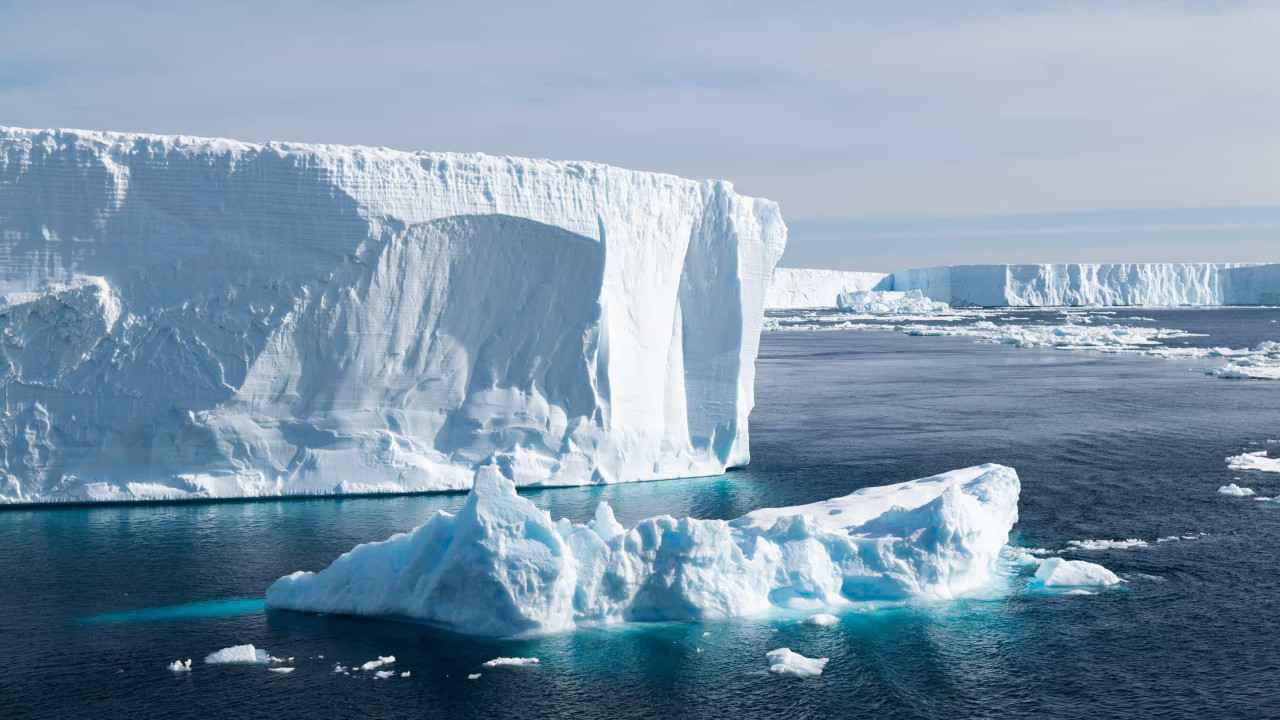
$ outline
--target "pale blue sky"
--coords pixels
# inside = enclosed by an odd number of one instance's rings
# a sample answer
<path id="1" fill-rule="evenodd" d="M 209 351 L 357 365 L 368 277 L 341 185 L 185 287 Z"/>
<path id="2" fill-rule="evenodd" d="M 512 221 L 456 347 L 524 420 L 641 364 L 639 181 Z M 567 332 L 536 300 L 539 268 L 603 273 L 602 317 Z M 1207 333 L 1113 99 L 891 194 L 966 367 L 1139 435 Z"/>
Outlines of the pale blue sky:
<path id="1" fill-rule="evenodd" d="M 742 192 L 776 199 L 793 231 L 784 265 L 882 269 L 948 262 L 1280 260 L 1280 2 L 968 2 L 957 0 L 886 2 L 384 2 L 0 2 L 0 124 L 217 135 L 249 140 L 302 140 L 591 160 L 644 169 L 732 180 Z"/>

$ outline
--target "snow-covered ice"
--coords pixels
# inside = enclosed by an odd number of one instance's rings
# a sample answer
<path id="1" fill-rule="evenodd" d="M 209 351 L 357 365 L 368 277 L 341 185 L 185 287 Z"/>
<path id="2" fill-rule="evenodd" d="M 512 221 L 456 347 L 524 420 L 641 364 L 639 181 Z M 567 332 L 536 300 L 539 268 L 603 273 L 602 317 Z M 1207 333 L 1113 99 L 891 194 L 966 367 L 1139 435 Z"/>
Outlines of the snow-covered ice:
<path id="1" fill-rule="evenodd" d="M 1149 546 L 1149 542 L 1139 539 L 1131 538 L 1120 540 L 1092 540 L 1070 541 L 1066 544 L 1074 549 L 1091 551 L 1121 549 L 1141 548 Z"/>
<path id="2" fill-rule="evenodd" d="M 804 678 L 821 675 L 830 658 L 809 658 L 794 652 L 787 648 L 780 648 L 767 653 L 766 657 L 769 664 L 769 671 L 779 675 Z"/>
<path id="3" fill-rule="evenodd" d="M 1253 489 L 1239 486 L 1235 482 L 1219 487 L 1217 492 L 1224 495 L 1239 497 L 1247 497 L 1252 496 L 1256 493 Z"/>
<path id="4" fill-rule="evenodd" d="M 999 555 L 1017 518 L 1019 479 L 1011 467 L 984 465 L 888 486 L 865 488 L 847 496 L 800 506 L 757 510 L 731 522 L 660 516 L 625 528 L 616 521 L 607 503 L 601 503 L 590 525 L 553 520 L 495 470 L 481 471 L 464 507 L 455 515 L 439 511 L 416 530 L 355 548 L 318 573 L 300 572 L 281 578 L 267 590 L 267 606 L 280 609 L 414 619 L 463 633 L 498 636 L 542 633 L 629 621 L 701 620 L 761 613 L 775 606 L 798 609 L 833 606 L 853 600 L 957 597 L 988 586 L 998 572 Z"/>
<path id="5" fill-rule="evenodd" d="M 1226 364 L 1208 369 L 1205 373 L 1227 379 L 1280 380 L 1280 343 L 1273 341 L 1266 341 L 1259 344 L 1250 351 L 1246 352 L 1223 353 L 1232 359 Z"/>
<path id="6" fill-rule="evenodd" d="M 1244 471 L 1255 471 L 1273 473 L 1280 473 L 1280 458 L 1268 458 L 1268 451 L 1260 451 L 1233 456 L 1227 458 L 1228 467 L 1233 470 Z"/>
<path id="7" fill-rule="evenodd" d="M 389 670 L 384 671 L 377 671 L 373 674 L 375 679 L 387 679 L 395 676 L 395 671 Z"/>
<path id="8" fill-rule="evenodd" d="M 764 298 L 787 235 L 776 203 L 738 195 L 727 182 L 690 180 L 587 163 L 290 143 L 256 144 L 196 137 L 0 128 L 0 343 L 6 411 L 0 418 L 0 448 L 9 460 L 0 476 L 0 503 L 179 499 L 467 489 L 478 466 L 495 464 L 518 485 L 566 485 L 712 475 L 749 461 L 748 424 Z"/>
<path id="9" fill-rule="evenodd" d="M 812 627 L 829 627 L 838 624 L 839 620 L 835 615 L 824 613 L 818 613 L 806 617 L 801 624 Z"/>
<path id="10" fill-rule="evenodd" d="M 766 309 L 834 308 L 837 304 L 837 298 L 843 293 L 864 290 L 891 290 L 892 276 L 885 273 L 845 271 L 818 269 L 777 268 L 773 271 L 765 302 Z"/>
<path id="11" fill-rule="evenodd" d="M 513 657 L 498 657 L 482 663 L 482 667 L 489 668 L 508 666 L 520 667 L 539 664 L 539 658 Z"/>
<path id="12" fill-rule="evenodd" d="M 948 304 L 933 301 L 927 298 L 918 290 L 903 292 L 867 290 L 840 293 L 835 304 L 842 311 L 858 313 L 893 314 L 928 314 L 945 312 L 949 310 Z"/>
<path id="13" fill-rule="evenodd" d="M 1068 560 L 1058 557 L 1051 557 L 1042 561 L 1034 576 L 1037 583 L 1045 587 L 1106 587 L 1120 582 L 1119 578 L 1108 569 L 1100 565 L 1084 561 Z"/>
<path id="14" fill-rule="evenodd" d="M 206 656 L 204 660 L 205 664 L 266 664 L 270 663 L 270 657 L 265 650 L 255 648 L 253 644 L 244 644 L 221 649 Z"/>
<path id="15" fill-rule="evenodd" d="M 396 660 L 394 656 L 380 656 L 375 660 L 367 661 L 360 666 L 360 670 L 366 672 L 371 671 L 386 665 L 394 664 Z"/>
<path id="16" fill-rule="evenodd" d="M 174 673 L 183 673 L 191 671 L 192 659 L 187 659 L 186 661 L 176 660 L 171 663 L 167 666 L 168 670 Z"/>

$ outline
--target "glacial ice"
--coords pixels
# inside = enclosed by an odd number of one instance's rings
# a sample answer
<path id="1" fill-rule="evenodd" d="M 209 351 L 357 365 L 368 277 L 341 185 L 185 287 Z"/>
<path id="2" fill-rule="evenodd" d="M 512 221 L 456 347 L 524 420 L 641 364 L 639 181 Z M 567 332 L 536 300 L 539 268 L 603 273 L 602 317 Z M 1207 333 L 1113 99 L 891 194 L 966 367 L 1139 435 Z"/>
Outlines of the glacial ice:
<path id="1" fill-rule="evenodd" d="M 395 664 L 395 656 L 380 656 L 375 660 L 367 661 L 361 665 L 359 669 L 366 672 L 371 671 L 386 665 Z"/>
<path id="2" fill-rule="evenodd" d="M 893 314 L 927 314 L 944 312 L 950 309 L 947 304 L 933 301 L 925 297 L 917 290 L 906 292 L 861 290 L 850 292 L 843 292 L 837 297 L 836 306 L 842 311 L 858 313 Z"/>
<path id="3" fill-rule="evenodd" d="M 1254 471 L 1274 473 L 1280 473 L 1280 458 L 1270 458 L 1266 450 L 1227 457 L 1228 467 L 1233 470 L 1244 471 Z"/>
<path id="4" fill-rule="evenodd" d="M 892 276 L 884 273 L 828 270 L 820 269 L 775 268 L 772 275 L 764 306 L 769 309 L 830 308 L 836 306 L 838 297 L 843 293 L 867 290 L 891 290 Z"/>
<path id="5" fill-rule="evenodd" d="M 539 664 L 539 659 L 535 657 L 528 658 L 522 657 L 498 657 L 482 663 L 482 667 L 489 668 L 508 666 L 521 667 Z"/>
<path id="6" fill-rule="evenodd" d="M 174 673 L 189 673 L 191 670 L 192 659 L 187 659 L 186 661 L 176 660 L 171 663 L 167 666 L 168 670 Z"/>
<path id="7" fill-rule="evenodd" d="M 1051 557 L 1042 561 L 1034 576 L 1036 582 L 1043 587 L 1106 587 L 1120 582 L 1119 578 L 1103 566 L 1085 561 L 1069 560 L 1057 557 Z"/>
<path id="8" fill-rule="evenodd" d="M 769 671 L 779 675 L 803 678 L 820 676 L 830 658 L 809 658 L 794 652 L 787 648 L 780 648 L 767 653 L 766 657 L 769 664 Z"/>
<path id="9" fill-rule="evenodd" d="M 737 195 L 728 182 L 690 180 L 587 163 L 290 143 L 252 144 L 222 139 L 0 127 L 0 356 L 7 412 L 0 417 L 0 502 L 112 501 L 466 489 L 479 465 L 496 462 L 519 485 L 563 485 L 717 474 L 749 460 L 747 421 L 753 402 L 754 362 L 769 276 L 785 244 L 786 230 L 775 203 Z"/>
<path id="10" fill-rule="evenodd" d="M 847 496 L 801 506 L 757 510 L 731 522 L 660 516 L 623 528 L 603 502 L 589 525 L 553 521 L 493 468 L 482 468 L 463 508 L 455 515 L 439 511 L 418 529 L 354 548 L 320 572 L 297 572 L 279 580 L 267 590 L 267 606 L 278 609 L 410 619 L 469 634 L 500 636 L 533 634 L 630 621 L 703 620 L 759 613 L 774 607 L 813 609 L 866 599 L 953 598 L 987 586 L 998 569 L 998 556 L 1017 517 L 1018 476 L 1010 467 L 983 465 L 889 486 L 865 488 Z"/>
<path id="11" fill-rule="evenodd" d="M 472 681 L 479 679 L 483 675 L 480 673 L 467 674 L 467 680 Z"/>
<path id="12" fill-rule="evenodd" d="M 1280 342 L 1264 341 L 1256 346 L 1250 351 L 1229 351 L 1220 354 L 1233 358 L 1229 363 L 1206 370 L 1206 374 L 1228 379 L 1280 380 Z"/>
<path id="13" fill-rule="evenodd" d="M 802 622 L 805 626 L 822 628 L 837 625 L 839 620 L 837 616 L 827 613 L 818 613 L 806 617 Z"/>
<path id="14" fill-rule="evenodd" d="M 1149 543 L 1143 540 L 1134 538 L 1120 540 L 1094 540 L 1070 541 L 1066 544 L 1072 548 L 1080 550 L 1092 551 L 1139 548 L 1148 547 Z"/>
<path id="15" fill-rule="evenodd" d="M 251 644 L 244 644 L 221 649 L 206 656 L 204 660 L 205 664 L 267 664 L 270 658 L 266 651 L 256 648 Z"/>
<path id="16" fill-rule="evenodd" d="M 1254 495 L 1255 491 L 1250 488 L 1238 486 L 1235 482 L 1219 487 L 1217 491 L 1220 494 L 1236 497 L 1249 497 Z"/>

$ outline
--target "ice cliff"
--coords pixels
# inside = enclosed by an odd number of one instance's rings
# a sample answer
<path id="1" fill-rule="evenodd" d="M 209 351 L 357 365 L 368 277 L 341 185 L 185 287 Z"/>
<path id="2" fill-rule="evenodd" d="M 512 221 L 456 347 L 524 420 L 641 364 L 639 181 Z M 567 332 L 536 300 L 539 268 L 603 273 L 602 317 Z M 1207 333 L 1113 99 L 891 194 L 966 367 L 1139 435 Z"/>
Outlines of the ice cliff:
<path id="1" fill-rule="evenodd" d="M 928 298 L 955 307 L 1117 306 L 1171 307 L 1176 306 L 1280 305 L 1280 264 L 1200 263 L 1143 263 L 1135 264 L 1073 264 L 957 265 L 905 270 L 888 275 L 814 270 L 776 270 L 767 309 L 788 309 L 798 307 L 836 307 L 836 301 L 828 289 L 838 282 L 827 279 L 828 275 L 877 277 L 874 287 L 854 287 L 851 280 L 847 292 L 870 290 L 905 292 L 918 291 Z"/>
<path id="2" fill-rule="evenodd" d="M 462 633 L 495 636 L 533 634 L 630 621 L 701 620 L 761 613 L 774 606 L 809 610 L 859 600 L 957 597 L 988 586 L 996 572 L 999 555 L 1018 516 L 1019 479 L 1011 467 L 984 465 L 894 485 L 866 488 L 844 497 L 801 506 L 757 510 L 731 522 L 660 516 L 624 528 L 603 501 L 588 525 L 553 520 L 492 467 L 482 470 L 463 508 L 455 515 L 440 511 L 415 530 L 354 548 L 319 573 L 299 572 L 279 579 L 266 593 L 271 608 L 416 620 Z"/>
<path id="3" fill-rule="evenodd" d="M 712 474 L 747 462 L 754 365 L 768 279 L 785 243 L 786 229 L 774 202 L 739 196 L 730 185 L 583 163 L 381 149 L 76 131 L 0 128 L 0 342 L 5 410 L 0 420 L 0 502 L 166 499 L 465 489 L 479 466 L 493 464 L 519 485 L 606 482 Z"/>
<path id="4" fill-rule="evenodd" d="M 835 307 L 839 294 L 869 290 L 891 290 L 892 276 L 885 273 L 844 271 L 816 269 L 776 268 L 773 273 L 766 299 L 766 309 L 787 309 Z"/>

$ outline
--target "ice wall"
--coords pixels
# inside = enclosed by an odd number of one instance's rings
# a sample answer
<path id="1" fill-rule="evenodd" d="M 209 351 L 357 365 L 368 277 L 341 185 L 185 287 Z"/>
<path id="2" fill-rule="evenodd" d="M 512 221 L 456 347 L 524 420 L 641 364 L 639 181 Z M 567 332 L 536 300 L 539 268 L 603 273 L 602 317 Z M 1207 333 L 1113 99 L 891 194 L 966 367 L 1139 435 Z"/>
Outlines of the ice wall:
<path id="1" fill-rule="evenodd" d="M 766 300 L 766 309 L 826 308 L 835 307 L 838 296 L 843 293 L 870 290 L 892 290 L 892 276 L 885 273 L 844 271 L 817 269 L 776 268 L 773 274 Z"/>
<path id="2" fill-rule="evenodd" d="M 711 474 L 748 461 L 747 418 L 753 404 L 754 361 L 769 276 L 785 244 L 786 229 L 774 203 L 737 195 L 728 183 L 629 171 L 596 164 L 304 144 L 256 144 L 188 137 L 0 128 L 0 326 L 5 412 L 0 421 L 1 502 L 158 499 L 435 490 L 470 487 L 477 467 L 492 463 L 519 485 L 606 482 Z"/>

